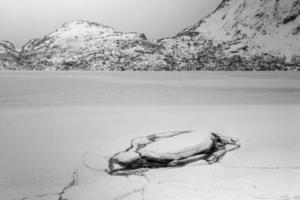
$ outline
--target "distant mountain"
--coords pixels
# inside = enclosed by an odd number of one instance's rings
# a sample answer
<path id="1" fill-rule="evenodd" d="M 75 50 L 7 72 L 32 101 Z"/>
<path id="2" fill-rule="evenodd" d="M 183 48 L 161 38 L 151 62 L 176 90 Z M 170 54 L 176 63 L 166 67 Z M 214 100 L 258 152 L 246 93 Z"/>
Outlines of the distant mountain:
<path id="1" fill-rule="evenodd" d="M 300 70 L 300 0 L 223 0 L 216 10 L 196 24 L 183 30 L 175 36 L 154 41 L 147 40 L 145 34 L 119 32 L 111 27 L 92 22 L 80 20 L 64 24 L 60 29 L 39 39 L 31 40 L 18 51 L 10 42 L 0 42 L 0 69 L 54 70 Z"/>
<path id="2" fill-rule="evenodd" d="M 69 70 L 150 70 L 164 58 L 158 53 L 161 48 L 158 44 L 148 41 L 144 34 L 132 33 L 122 33 L 117 31 L 111 27 L 92 22 L 80 20 L 64 24 L 60 29 L 40 39 L 35 39 L 30 41 L 24 45 L 21 51 L 21 55 L 23 62 L 24 68 L 29 69 L 46 69 Z"/>

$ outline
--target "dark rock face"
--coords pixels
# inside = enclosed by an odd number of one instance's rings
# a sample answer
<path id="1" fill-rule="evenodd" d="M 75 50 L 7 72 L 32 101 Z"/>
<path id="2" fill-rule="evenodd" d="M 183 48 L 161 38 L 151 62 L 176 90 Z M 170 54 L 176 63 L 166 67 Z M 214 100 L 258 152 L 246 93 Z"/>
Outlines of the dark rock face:
<path id="1" fill-rule="evenodd" d="M 18 60 L 19 62 L 19 53 L 15 48 L 15 47 L 11 42 L 7 41 L 1 41 L 0 44 L 0 71 L 1 69 L 14 70 L 19 69 Z"/>
<path id="2" fill-rule="evenodd" d="M 122 152 L 115 154 L 109 161 L 109 166 L 108 173 L 115 175 L 128 175 L 144 169 L 154 168 L 173 167 L 183 166 L 189 163 L 202 160 L 208 164 L 212 164 L 217 162 L 228 152 L 239 148 L 240 146 L 235 139 L 215 133 L 205 133 L 197 131 L 176 131 L 174 132 L 168 132 L 155 134 L 144 137 L 133 139 L 129 148 Z"/>

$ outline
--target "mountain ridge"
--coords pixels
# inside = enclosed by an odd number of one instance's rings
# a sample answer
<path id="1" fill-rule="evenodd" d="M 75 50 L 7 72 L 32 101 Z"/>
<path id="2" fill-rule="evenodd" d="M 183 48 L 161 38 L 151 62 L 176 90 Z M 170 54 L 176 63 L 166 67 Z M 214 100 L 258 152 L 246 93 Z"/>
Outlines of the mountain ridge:
<path id="1" fill-rule="evenodd" d="M 59 29 L 38 39 L 30 40 L 18 51 L 11 42 L 0 42 L 0 69 L 54 70 L 102 70 L 109 71 L 138 70 L 300 70 L 300 64 L 300 9 L 300 0 L 223 0 L 213 12 L 195 24 L 184 29 L 173 37 L 165 38 L 154 41 L 148 40 L 145 34 L 132 32 L 128 33 L 120 32 L 109 26 L 85 20 L 79 20 L 66 23 Z"/>

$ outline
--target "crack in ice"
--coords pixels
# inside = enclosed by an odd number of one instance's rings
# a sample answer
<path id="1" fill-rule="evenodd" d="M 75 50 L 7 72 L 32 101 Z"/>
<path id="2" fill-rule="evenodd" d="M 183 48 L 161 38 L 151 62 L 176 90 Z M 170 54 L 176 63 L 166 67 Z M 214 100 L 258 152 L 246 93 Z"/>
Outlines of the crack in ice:
<path id="1" fill-rule="evenodd" d="M 63 197 L 63 196 L 67 190 L 71 188 L 76 185 L 77 185 L 78 181 L 78 170 L 77 168 L 74 172 L 73 170 L 72 177 L 72 181 L 59 192 L 53 193 L 47 193 L 38 195 L 34 195 L 22 198 L 21 200 L 30 200 L 32 198 L 40 198 L 52 196 L 57 196 L 57 200 L 66 200 Z"/>

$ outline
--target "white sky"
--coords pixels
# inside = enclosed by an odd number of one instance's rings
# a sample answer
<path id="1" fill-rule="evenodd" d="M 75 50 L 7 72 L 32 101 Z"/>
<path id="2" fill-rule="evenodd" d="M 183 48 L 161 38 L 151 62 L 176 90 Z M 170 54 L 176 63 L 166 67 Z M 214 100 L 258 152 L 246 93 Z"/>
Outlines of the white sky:
<path id="1" fill-rule="evenodd" d="M 215 9 L 222 0 L 0 0 L 0 40 L 8 40 L 14 43 L 18 46 L 22 45 L 30 39 L 40 37 L 58 28 L 64 23 L 72 20 L 83 19 L 89 20 L 112 26 L 118 30 L 128 32 L 144 32 L 150 39 L 155 39 L 174 35 L 182 29 L 195 23 Z"/>

